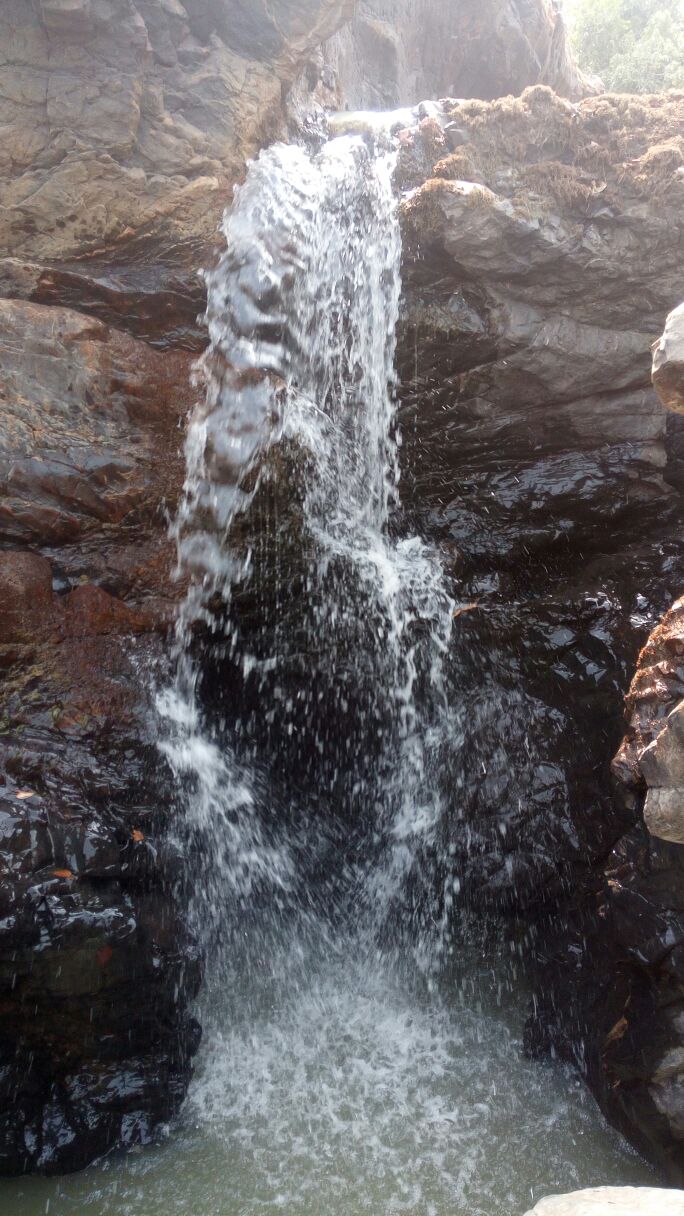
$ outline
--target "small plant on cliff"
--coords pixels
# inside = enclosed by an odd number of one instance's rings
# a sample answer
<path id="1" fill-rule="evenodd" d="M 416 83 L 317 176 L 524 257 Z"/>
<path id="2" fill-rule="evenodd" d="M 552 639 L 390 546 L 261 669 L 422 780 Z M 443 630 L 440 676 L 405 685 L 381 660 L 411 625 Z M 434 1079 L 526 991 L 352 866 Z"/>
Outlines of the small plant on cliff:
<path id="1" fill-rule="evenodd" d="M 568 13 L 574 46 L 581 67 L 600 76 L 609 90 L 626 93 L 646 93 L 684 87 L 684 0 L 569 0 Z"/>

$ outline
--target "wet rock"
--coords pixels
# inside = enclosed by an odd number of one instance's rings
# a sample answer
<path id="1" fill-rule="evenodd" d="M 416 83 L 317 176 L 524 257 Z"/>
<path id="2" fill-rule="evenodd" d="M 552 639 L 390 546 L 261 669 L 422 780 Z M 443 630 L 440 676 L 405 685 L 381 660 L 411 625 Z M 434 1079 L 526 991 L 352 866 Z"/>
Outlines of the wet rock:
<path id="1" fill-rule="evenodd" d="M 3 715 L 0 721 L 0 1068 L 0 1173 L 57 1172 L 81 1167 L 114 1146 L 149 1142 L 180 1105 L 189 1079 L 198 1032 L 188 1010 L 200 980 L 200 961 L 176 896 L 183 869 L 165 833 L 170 796 L 167 775 L 155 748 L 156 729 L 150 699 L 163 654 L 159 620 L 153 612 L 128 607 L 96 587 L 84 585 L 65 596 L 52 596 L 49 564 L 34 556 L 21 568 L 42 579 L 43 596 L 23 605 L 22 622 L 27 645 L 0 646 L 3 681 Z"/>
<path id="2" fill-rule="evenodd" d="M 178 1108 L 187 1084 L 198 1032 L 188 1010 L 199 981 L 200 963 L 178 907 L 183 861 L 167 842 L 173 792 L 155 746 L 157 731 L 150 690 L 165 674 L 165 628 L 170 603 L 183 589 L 172 581 L 163 504 L 176 502 L 182 475 L 178 423 L 192 399 L 188 384 L 191 356 L 203 346 L 203 293 L 194 271 L 213 261 L 218 221 L 248 158 L 286 129 L 285 91 L 296 80 L 296 101 L 333 104 L 352 78 L 343 64 L 350 42 L 322 55 L 320 48 L 353 13 L 345 0 L 277 0 L 267 5 L 219 0 L 7 0 L 0 15 L 0 60 L 3 70 L 0 218 L 0 398 L 6 423 L 0 443 L 0 535 L 2 708 L 0 712 L 0 1171 L 77 1169 L 113 1147 L 147 1142 Z M 617 521 L 650 502 L 664 519 L 661 434 L 639 387 L 637 346 L 679 275 L 673 215 L 660 216 L 661 254 L 649 245 L 651 272 L 646 323 L 623 304 L 627 255 L 654 219 L 646 202 L 644 215 L 629 216 L 595 310 L 587 306 L 588 243 L 577 240 L 578 277 L 566 276 L 564 306 L 573 324 L 547 329 L 556 360 L 536 351 L 534 426 L 548 412 L 547 445 L 554 452 L 556 420 L 543 397 L 583 326 L 621 329 L 620 372 L 594 337 L 580 347 L 595 375 L 614 374 L 625 420 L 611 449 L 597 455 L 585 421 L 564 490 L 552 459 L 543 468 L 559 505 L 554 536 L 578 491 Z M 427 71 L 450 92 L 470 92 L 474 72 L 482 73 L 485 93 L 548 80 L 570 95 L 584 90 L 566 53 L 562 24 L 545 0 L 490 8 L 425 4 L 425 46 L 408 51 L 416 70 L 407 71 L 392 28 L 404 29 L 405 5 L 399 0 L 372 18 L 362 6 L 355 31 L 372 35 L 379 91 L 394 98 L 400 78 L 418 85 Z M 537 280 L 520 302 L 504 281 L 474 289 L 433 233 L 436 262 L 450 267 L 452 287 L 413 297 L 414 326 L 429 316 L 432 375 L 451 391 L 450 378 L 512 355 L 510 331 L 524 348 L 554 308 Z M 491 812 L 479 856 L 510 903 L 512 858 L 522 857 L 527 900 L 558 870 L 558 852 L 573 815 L 559 815 L 529 863 L 524 811 L 534 805 L 534 832 L 551 823 L 547 810 L 566 780 L 561 760 L 554 756 L 520 808 L 499 764 L 485 789 Z M 560 244 L 576 240 L 572 225 L 545 223 L 538 237 L 502 213 L 502 231 L 524 270 L 524 251 L 534 248 L 540 269 L 563 267 Z M 451 136 L 424 122 L 414 175 L 470 144 L 475 116 L 458 112 Z M 524 756 L 528 717 L 560 736 L 574 725 L 535 684 L 516 724 L 516 749 Z M 570 679 L 581 690 L 580 668 L 605 670 L 610 688 L 621 663 L 608 632 L 582 646 Z M 411 446 L 415 516 L 448 544 L 441 490 L 422 486 Z M 529 662 L 539 671 L 549 653 L 564 674 L 572 668 L 563 640 L 568 614 L 552 602 L 544 625 L 548 646 Z M 543 482 L 525 430 L 527 517 Z M 492 382 L 520 434 L 514 387 L 497 370 Z M 486 857 L 501 816 L 509 816 L 512 849 Z M 489 419 L 482 442 L 509 443 L 512 434 Z M 587 204 L 600 231 L 604 201 L 598 185 Z M 478 553 L 497 549 L 484 527 L 473 526 Z M 487 413 L 478 371 L 468 408 Z M 564 417 L 581 416 L 577 373 Z M 529 658 L 536 645 L 533 615 L 522 626 Z M 512 663 L 504 681 L 512 701 L 521 671 Z M 608 411 L 601 437 L 609 448 L 617 415 Z M 609 508 L 601 489 L 612 476 L 618 505 Z M 588 834 L 582 830 L 571 846 L 577 867 Z M 453 338 L 454 366 L 444 367 L 445 332 Z M 454 451 L 461 438 L 438 417 Z M 674 1102 L 669 1072 L 659 1100 Z M 497 726 L 494 697 L 484 713 Z M 497 198 L 506 192 L 494 181 L 485 184 Z M 462 512 L 452 536 L 465 535 Z"/>
<path id="3" fill-rule="evenodd" d="M 661 399 L 666 407 L 677 412 L 684 412 L 684 303 L 671 312 L 667 319 L 664 333 L 653 349 L 653 383 Z"/>
<path id="4" fill-rule="evenodd" d="M 600 1187 L 564 1195 L 551 1196 L 541 1200 L 525 1216 L 684 1216 L 684 1191 L 666 1190 L 654 1188 L 635 1188 Z"/>
<path id="5" fill-rule="evenodd" d="M 0 603 L 0 634 L 4 644 L 25 640 L 29 623 L 28 634 L 29 640 L 35 630 L 35 617 L 46 618 L 50 615 L 53 604 L 52 572 L 50 563 L 40 555 L 20 550 L 0 550 L 0 585 L 2 592 Z"/>
<path id="6" fill-rule="evenodd" d="M 0 379 L 5 423 L 1 446 L 0 537 L 5 546 L 0 552 L 0 667 L 4 679 L 0 727 L 0 1173 L 57 1172 L 80 1167 L 119 1144 L 147 1143 L 178 1109 L 188 1083 L 198 1032 L 188 1010 L 199 983 L 200 961 L 175 895 L 183 876 L 182 861 L 165 839 L 171 794 L 157 751 L 151 691 L 164 660 L 164 636 L 174 593 L 162 500 L 176 497 L 182 474 L 177 427 L 189 399 L 189 353 L 159 352 L 101 321 L 69 309 L 15 300 L 1 300 Z"/>
<path id="7" fill-rule="evenodd" d="M 681 706 L 684 689 L 684 601 L 674 603 L 644 647 L 627 699 L 627 734 L 613 764 L 616 803 L 634 816 L 637 825 L 615 845 L 608 860 L 576 891 L 573 906 L 540 948 L 542 982 L 536 1020 L 530 1027 L 530 1042 L 545 1040 L 580 1064 L 608 1117 L 677 1184 L 683 1181 L 682 1138 L 684 1134 L 684 849 L 681 836 Z"/>
<path id="8" fill-rule="evenodd" d="M 454 172 L 472 174 L 470 182 L 436 176 L 410 193 L 402 205 L 405 239 L 405 297 L 399 355 L 402 378 L 402 417 L 413 464 L 412 503 L 422 529 L 449 539 L 474 563 L 524 560 L 526 553 L 596 541 L 603 531 L 674 502 L 676 455 L 663 411 L 650 385 L 649 347 L 663 315 L 678 297 L 683 266 L 673 276 L 661 255 L 662 219 L 678 227 L 680 182 L 674 173 L 666 180 L 665 194 L 650 204 L 642 202 L 644 165 L 627 182 L 620 158 L 610 167 L 618 131 L 625 147 L 638 154 L 681 122 L 680 101 L 662 111 L 638 107 L 633 114 L 610 98 L 569 107 L 544 89 L 532 89 L 517 101 L 459 104 L 455 110 L 471 132 L 467 166 L 461 158 Z M 602 161 L 603 186 L 595 198 L 620 204 L 598 220 L 591 215 L 596 178 L 589 176 L 589 165 Z M 549 158 L 539 156 L 538 124 L 545 125 Z M 448 158 L 434 172 L 449 173 Z M 515 165 L 506 149 L 516 144 Z"/>
<path id="9" fill-rule="evenodd" d="M 463 897 L 475 904 L 528 910 L 558 900 L 581 883 L 635 821 L 635 804 L 613 802 L 608 762 L 622 734 L 622 697 L 638 652 L 684 576 L 680 555 L 682 501 L 670 477 L 667 417 L 650 384 L 650 346 L 667 310 L 679 296 L 684 263 L 670 274 L 671 253 L 661 259 L 662 219 L 679 226 L 679 183 L 674 174 L 659 180 L 665 193 L 645 199 L 646 150 L 682 123 L 681 99 L 657 107 L 608 97 L 571 105 L 539 87 L 515 100 L 453 103 L 453 114 L 469 141 L 435 163 L 422 185 L 415 175 L 437 152 L 435 131 L 424 122 L 402 138 L 398 174 L 410 189 L 401 204 L 404 239 L 403 297 L 398 350 L 403 506 L 419 533 L 440 543 L 464 604 L 475 604 L 454 625 L 454 678 L 464 702 L 462 758 L 448 779 L 457 808 L 444 832 L 455 855 Z M 597 220 L 595 206 L 611 205 Z"/>

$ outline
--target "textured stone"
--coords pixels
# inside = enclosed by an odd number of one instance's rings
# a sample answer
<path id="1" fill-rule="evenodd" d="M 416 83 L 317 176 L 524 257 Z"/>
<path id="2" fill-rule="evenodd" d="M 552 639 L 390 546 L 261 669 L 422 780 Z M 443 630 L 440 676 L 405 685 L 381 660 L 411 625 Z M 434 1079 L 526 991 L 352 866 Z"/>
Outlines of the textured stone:
<path id="1" fill-rule="evenodd" d="M 181 475 L 172 429 L 188 399 L 189 360 L 183 356 L 164 356 L 97 320 L 68 309 L 43 307 L 15 300 L 0 300 L 0 393 L 4 422 L 0 446 L 0 539 L 6 542 L 63 543 L 113 523 L 140 520 L 156 508 L 172 477 Z M 168 463 L 159 462 L 160 449 L 168 451 Z"/>
<path id="2" fill-rule="evenodd" d="M 652 743 L 639 754 L 638 761 L 640 769 L 648 787 L 644 805 L 644 820 L 651 835 L 679 844 L 684 844 L 684 700 L 666 718 L 659 733 Z"/>
<path id="3" fill-rule="evenodd" d="M 616 804 L 635 817 L 636 826 L 615 845 L 606 864 L 576 892 L 569 911 L 540 949 L 541 974 L 536 1024 L 532 1038 L 544 1037 L 581 1066 L 608 1117 L 678 1185 L 684 1181 L 684 840 L 682 829 L 682 701 L 684 694 L 684 599 L 674 604 L 643 647 L 627 699 L 627 733 L 613 765 Z"/>
<path id="4" fill-rule="evenodd" d="M 649 788 L 644 803 L 644 820 L 651 835 L 673 843 L 684 844 L 684 787 L 676 788 Z"/>
<path id="5" fill-rule="evenodd" d="M 403 144 L 399 171 L 413 188 L 401 205 L 405 241 L 404 298 L 399 347 L 403 424 L 415 481 L 410 494 L 423 527 L 437 530 L 473 562 L 524 560 L 525 554 L 594 538 L 638 510 L 656 510 L 675 500 L 668 485 L 676 475 L 674 464 L 666 468 L 667 418 L 650 385 L 649 346 L 681 289 L 684 263 L 664 233 L 680 231 L 682 181 L 673 173 L 649 197 L 639 157 L 684 119 L 681 99 L 659 108 L 626 109 L 619 98 L 589 99 L 575 108 L 537 87 L 518 99 L 458 104 L 453 110 L 469 139 L 456 155 L 438 151 L 445 134 L 427 120 Z M 622 160 L 629 148 L 634 164 L 628 172 Z"/>
<path id="6" fill-rule="evenodd" d="M 354 18 L 326 47 L 326 57 L 337 72 L 347 104 L 356 108 L 390 109 L 440 96 L 490 98 L 521 91 L 530 83 L 547 83 L 563 96 L 580 98 L 598 87 L 579 72 L 569 52 L 561 12 L 551 0 L 530 4 L 520 0 L 419 0 L 359 0 Z"/>
<path id="7" fill-rule="evenodd" d="M 6 0 L 0 19 L 0 67 L 4 65 L 0 112 L 2 185 L 0 189 L 0 254 L 50 264 L 112 252 L 123 266 L 135 255 L 124 250 L 139 235 L 160 265 L 192 241 L 196 265 L 210 257 L 218 221 L 248 158 L 285 129 L 288 111 L 282 94 L 299 77 L 296 91 L 302 103 L 363 104 L 369 81 L 393 104 L 436 92 L 477 93 L 476 80 L 485 78 L 485 94 L 516 91 L 543 79 L 574 97 L 585 87 L 566 49 L 563 21 L 549 0 L 510 0 L 503 6 L 459 0 L 455 7 L 440 0 L 421 0 L 421 21 L 405 0 L 386 0 L 373 18 L 351 0 L 275 0 L 270 4 L 231 0 L 191 0 L 186 4 L 147 0 Z M 352 20 L 345 42 L 326 53 L 340 73 L 323 66 L 319 47 Z M 359 56 L 359 39 L 364 48 L 362 66 L 349 67 Z M 393 48 L 388 66 L 385 44 Z"/>
<path id="8" fill-rule="evenodd" d="M 525 1216 L 684 1216 L 684 1191 L 625 1187 L 599 1187 L 564 1195 L 552 1196 L 543 1199 Z"/>
<path id="9" fill-rule="evenodd" d="M 28 630 L 29 638 L 35 626 L 35 615 L 43 617 L 51 612 L 53 604 L 52 573 L 49 561 L 37 554 L 19 550 L 0 550 L 0 640 L 5 644 L 22 640 Z"/>

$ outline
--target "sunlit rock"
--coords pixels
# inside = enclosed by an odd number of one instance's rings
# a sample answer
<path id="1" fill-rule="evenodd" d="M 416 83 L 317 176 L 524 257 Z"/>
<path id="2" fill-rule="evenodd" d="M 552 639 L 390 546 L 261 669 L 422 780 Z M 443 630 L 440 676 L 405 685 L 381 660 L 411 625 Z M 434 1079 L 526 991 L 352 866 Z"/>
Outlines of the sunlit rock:
<path id="1" fill-rule="evenodd" d="M 666 407 L 679 413 L 684 413 L 684 303 L 670 313 L 667 319 L 663 335 L 653 348 L 653 382 L 660 397 Z"/>
<path id="2" fill-rule="evenodd" d="M 609 1187 L 599 1187 L 594 1189 L 575 1192 L 571 1194 L 547 1197 L 541 1200 L 525 1216 L 684 1216 L 684 1191 L 664 1190 L 655 1188 Z"/>

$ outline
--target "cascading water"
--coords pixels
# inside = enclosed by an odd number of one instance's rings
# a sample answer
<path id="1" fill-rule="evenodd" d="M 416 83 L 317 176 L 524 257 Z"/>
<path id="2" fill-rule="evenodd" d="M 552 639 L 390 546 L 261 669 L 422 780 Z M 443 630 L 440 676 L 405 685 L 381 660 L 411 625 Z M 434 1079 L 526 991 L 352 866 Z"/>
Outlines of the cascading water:
<path id="1" fill-rule="evenodd" d="M 287 744 L 284 768 L 303 767 L 299 786 L 319 791 L 315 815 L 308 815 L 306 851 L 311 855 L 311 835 L 326 830 L 320 815 L 352 824 L 356 853 L 349 850 L 336 864 L 335 906 L 355 900 L 358 943 L 375 941 L 432 841 L 442 817 L 439 754 L 456 740 L 443 671 L 454 610 L 438 555 L 420 540 L 392 532 L 398 502 L 399 446 L 393 407 L 395 333 L 399 308 L 401 246 L 392 177 L 396 156 L 391 149 L 376 151 L 359 135 L 333 138 L 314 156 L 298 146 L 277 145 L 258 160 L 225 223 L 227 253 L 208 279 L 210 348 L 204 363 L 208 392 L 189 429 L 187 487 L 177 529 L 182 564 L 195 575 L 180 626 L 181 649 L 193 618 L 208 623 L 257 690 L 258 701 L 275 704 L 279 739 L 301 735 L 299 755 Z M 180 728 L 167 751 L 180 776 L 195 767 L 196 791 L 189 801 L 191 823 L 208 836 L 219 863 L 206 890 L 211 920 L 249 868 L 263 874 L 265 866 L 277 887 L 309 881 L 300 852 L 281 836 L 279 849 L 267 846 L 254 792 L 236 772 L 258 774 L 260 757 L 243 742 L 232 740 L 232 778 L 222 749 L 197 731 L 196 670 L 182 653 L 178 686 L 161 706 Z M 300 455 L 288 477 L 300 476 L 299 552 L 279 567 L 277 555 L 270 553 L 275 602 L 287 600 L 289 582 L 296 578 L 305 607 L 294 627 L 290 613 L 268 618 L 246 646 L 229 614 L 235 585 L 255 578 L 251 554 L 240 554 L 234 533 L 252 510 L 271 447 L 285 445 Z M 426 895 L 435 882 L 424 884 L 413 908 L 432 924 L 435 914 Z M 296 666 L 301 668 L 296 699 L 287 692 Z M 427 940 L 413 925 L 415 943 Z"/>
<path id="2" fill-rule="evenodd" d="M 457 878 L 439 847 L 447 803 L 448 755 L 460 746 L 458 718 L 446 676 L 455 603 L 438 552 L 400 529 L 399 440 L 393 405 L 395 339 L 400 299 L 401 240 L 392 178 L 397 156 L 384 132 L 341 136 L 314 151 L 278 144 L 258 158 L 224 223 L 227 252 L 208 280 L 210 348 L 203 365 L 208 391 L 190 426 L 186 491 L 177 527 L 181 563 L 194 577 L 179 631 L 181 652 L 179 683 L 165 705 L 183 728 L 167 751 L 180 776 L 194 769 L 195 787 L 184 807 L 184 820 L 198 829 L 203 871 L 196 918 L 223 942 L 210 960 L 206 1055 L 190 1108 L 231 1144 L 235 1212 L 282 1209 L 292 1212 L 385 1210 L 501 1212 L 530 1190 L 513 1161 L 487 1179 L 487 1141 L 501 1121 L 511 1127 L 531 1070 L 519 1060 L 507 1064 L 520 1087 L 500 1092 L 496 1059 L 516 1052 L 488 982 L 474 986 L 452 960 L 451 1008 L 434 987 L 435 964 L 443 961 Z M 188 630 L 198 619 L 208 628 L 215 662 L 260 722 L 250 730 L 245 709 L 221 719 L 226 698 L 214 696 L 213 738 L 198 726 L 198 670 L 187 654 Z M 538 1080 L 524 1126 L 549 1129 L 551 1103 Z M 581 1136 L 584 1115 L 576 1092 L 560 1109 Z M 241 615 L 232 605 L 250 584 L 267 588 Z M 271 481 L 287 517 L 260 504 Z M 273 816 L 295 790 L 298 805 Z"/>
<path id="3" fill-rule="evenodd" d="M 79 1178 L 21 1183 L 21 1213 L 254 1216 L 284 1211 L 290 1216 L 404 1212 L 422 1216 L 517 1216 L 542 1193 L 604 1182 L 644 1181 L 645 1169 L 617 1142 L 568 1070 L 524 1061 L 520 1044 L 526 997 L 509 966 L 472 944 L 446 949 L 458 876 L 442 839 L 445 815 L 459 813 L 448 793 L 449 756 L 461 746 L 456 694 L 448 673 L 454 602 L 438 551 L 403 531 L 398 487 L 400 443 L 393 408 L 395 330 L 399 311 L 401 251 L 390 141 L 376 130 L 374 137 L 340 136 L 313 150 L 279 144 L 259 156 L 225 221 L 226 254 L 208 280 L 210 346 L 201 371 L 206 393 L 189 426 L 186 488 L 176 527 L 181 567 L 192 579 L 178 627 L 178 680 L 159 699 L 165 750 L 179 782 L 178 832 L 191 860 L 192 915 L 208 954 L 203 1047 L 182 1123 L 165 1147 Z"/>

